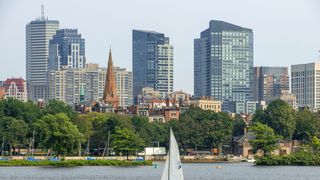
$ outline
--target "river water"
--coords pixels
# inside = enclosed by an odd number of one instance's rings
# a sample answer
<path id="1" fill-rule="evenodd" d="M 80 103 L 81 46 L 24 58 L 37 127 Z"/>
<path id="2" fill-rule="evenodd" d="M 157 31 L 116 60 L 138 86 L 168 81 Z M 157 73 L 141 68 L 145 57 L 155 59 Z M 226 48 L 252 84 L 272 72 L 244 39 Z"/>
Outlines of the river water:
<path id="1" fill-rule="evenodd" d="M 151 166 L 143 167 L 106 167 L 98 166 L 76 167 L 61 168 L 45 167 L 0 167 L 0 180 L 78 180 L 159 180 L 161 175 L 164 163 L 160 162 L 157 162 L 157 168 Z M 320 167 L 283 166 L 261 167 L 254 166 L 253 164 L 247 163 L 185 163 L 183 166 L 185 180 L 320 180 Z M 218 166 L 222 166 L 222 168 L 215 168 Z"/>

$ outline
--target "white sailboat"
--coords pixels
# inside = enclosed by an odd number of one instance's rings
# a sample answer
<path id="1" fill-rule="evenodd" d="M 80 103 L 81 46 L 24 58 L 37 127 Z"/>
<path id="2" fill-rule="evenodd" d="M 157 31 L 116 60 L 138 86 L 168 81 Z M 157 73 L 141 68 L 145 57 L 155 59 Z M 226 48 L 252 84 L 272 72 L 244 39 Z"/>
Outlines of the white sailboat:
<path id="1" fill-rule="evenodd" d="M 167 154 L 165 165 L 162 175 L 161 180 L 184 180 L 182 166 L 180 157 L 179 150 L 175 137 L 171 128 L 170 129 L 170 138 L 169 151 Z"/>

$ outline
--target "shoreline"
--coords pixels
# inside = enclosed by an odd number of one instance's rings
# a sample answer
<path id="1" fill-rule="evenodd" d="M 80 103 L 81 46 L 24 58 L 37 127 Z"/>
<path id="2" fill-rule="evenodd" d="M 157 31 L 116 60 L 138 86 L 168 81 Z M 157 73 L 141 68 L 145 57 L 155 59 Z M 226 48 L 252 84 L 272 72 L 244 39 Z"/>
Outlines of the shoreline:
<path id="1" fill-rule="evenodd" d="M 59 161 L 41 160 L 36 160 L 32 161 L 26 160 L 0 160 L 0 167 L 23 167 L 30 166 L 51 167 L 66 167 L 87 166 L 116 166 L 120 167 L 139 166 L 152 166 L 152 161 L 132 161 L 112 160 L 63 160 Z"/>

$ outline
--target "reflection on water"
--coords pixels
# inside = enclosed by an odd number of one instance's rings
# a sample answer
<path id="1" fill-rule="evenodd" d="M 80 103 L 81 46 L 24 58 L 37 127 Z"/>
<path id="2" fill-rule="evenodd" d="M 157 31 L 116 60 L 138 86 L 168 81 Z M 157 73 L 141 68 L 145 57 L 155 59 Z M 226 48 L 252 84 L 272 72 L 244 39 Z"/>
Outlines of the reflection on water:
<path id="1" fill-rule="evenodd" d="M 130 180 L 156 180 L 160 179 L 163 166 L 163 162 L 157 162 L 158 165 L 156 169 L 152 166 L 144 167 L 91 167 L 75 167 L 63 168 L 41 167 L 0 167 L 0 180 L 26 180 L 43 180 L 41 179 L 50 180 L 95 180 Z M 284 179 L 293 180 L 306 180 L 304 179 L 313 180 L 320 179 L 320 167 L 302 167 L 298 166 L 284 167 L 285 166 L 277 167 L 257 167 L 247 163 L 187 163 L 183 165 L 184 175 L 186 180 L 286 180 Z M 218 166 L 222 166 L 222 168 L 215 168 Z"/>

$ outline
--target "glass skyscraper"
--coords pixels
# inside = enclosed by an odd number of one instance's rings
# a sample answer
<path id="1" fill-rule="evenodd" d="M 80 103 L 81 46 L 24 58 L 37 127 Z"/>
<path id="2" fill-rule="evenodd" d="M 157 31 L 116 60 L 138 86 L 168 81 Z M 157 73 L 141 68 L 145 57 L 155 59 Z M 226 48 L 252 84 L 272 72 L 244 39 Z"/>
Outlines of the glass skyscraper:
<path id="1" fill-rule="evenodd" d="M 133 30 L 133 49 L 132 53 L 133 59 L 133 96 L 136 97 L 141 94 L 142 88 L 147 87 L 151 87 L 159 91 L 164 98 L 168 93 L 173 92 L 173 46 L 169 44 L 169 38 L 162 33 L 150 31 Z"/>
<path id="2" fill-rule="evenodd" d="M 47 75 L 48 62 L 49 50 L 49 41 L 59 28 L 59 22 L 55 20 L 47 20 L 42 14 L 42 17 L 36 20 L 32 21 L 26 25 L 26 77 L 28 93 L 28 99 L 35 101 L 39 99 L 48 99 Z"/>
<path id="3" fill-rule="evenodd" d="M 222 102 L 222 110 L 225 111 L 235 112 L 238 107 L 234 108 L 234 104 L 244 104 L 245 102 L 253 100 L 253 33 L 251 29 L 245 28 L 222 21 L 212 20 L 209 24 L 209 28 L 201 32 L 200 38 L 194 40 L 194 94 L 197 96 L 211 96 Z"/>
<path id="4" fill-rule="evenodd" d="M 63 67 L 65 66 L 73 68 L 84 68 L 86 60 L 85 57 L 85 39 L 83 39 L 76 29 L 59 29 L 50 41 L 49 44 L 49 70 L 58 70 Z"/>

